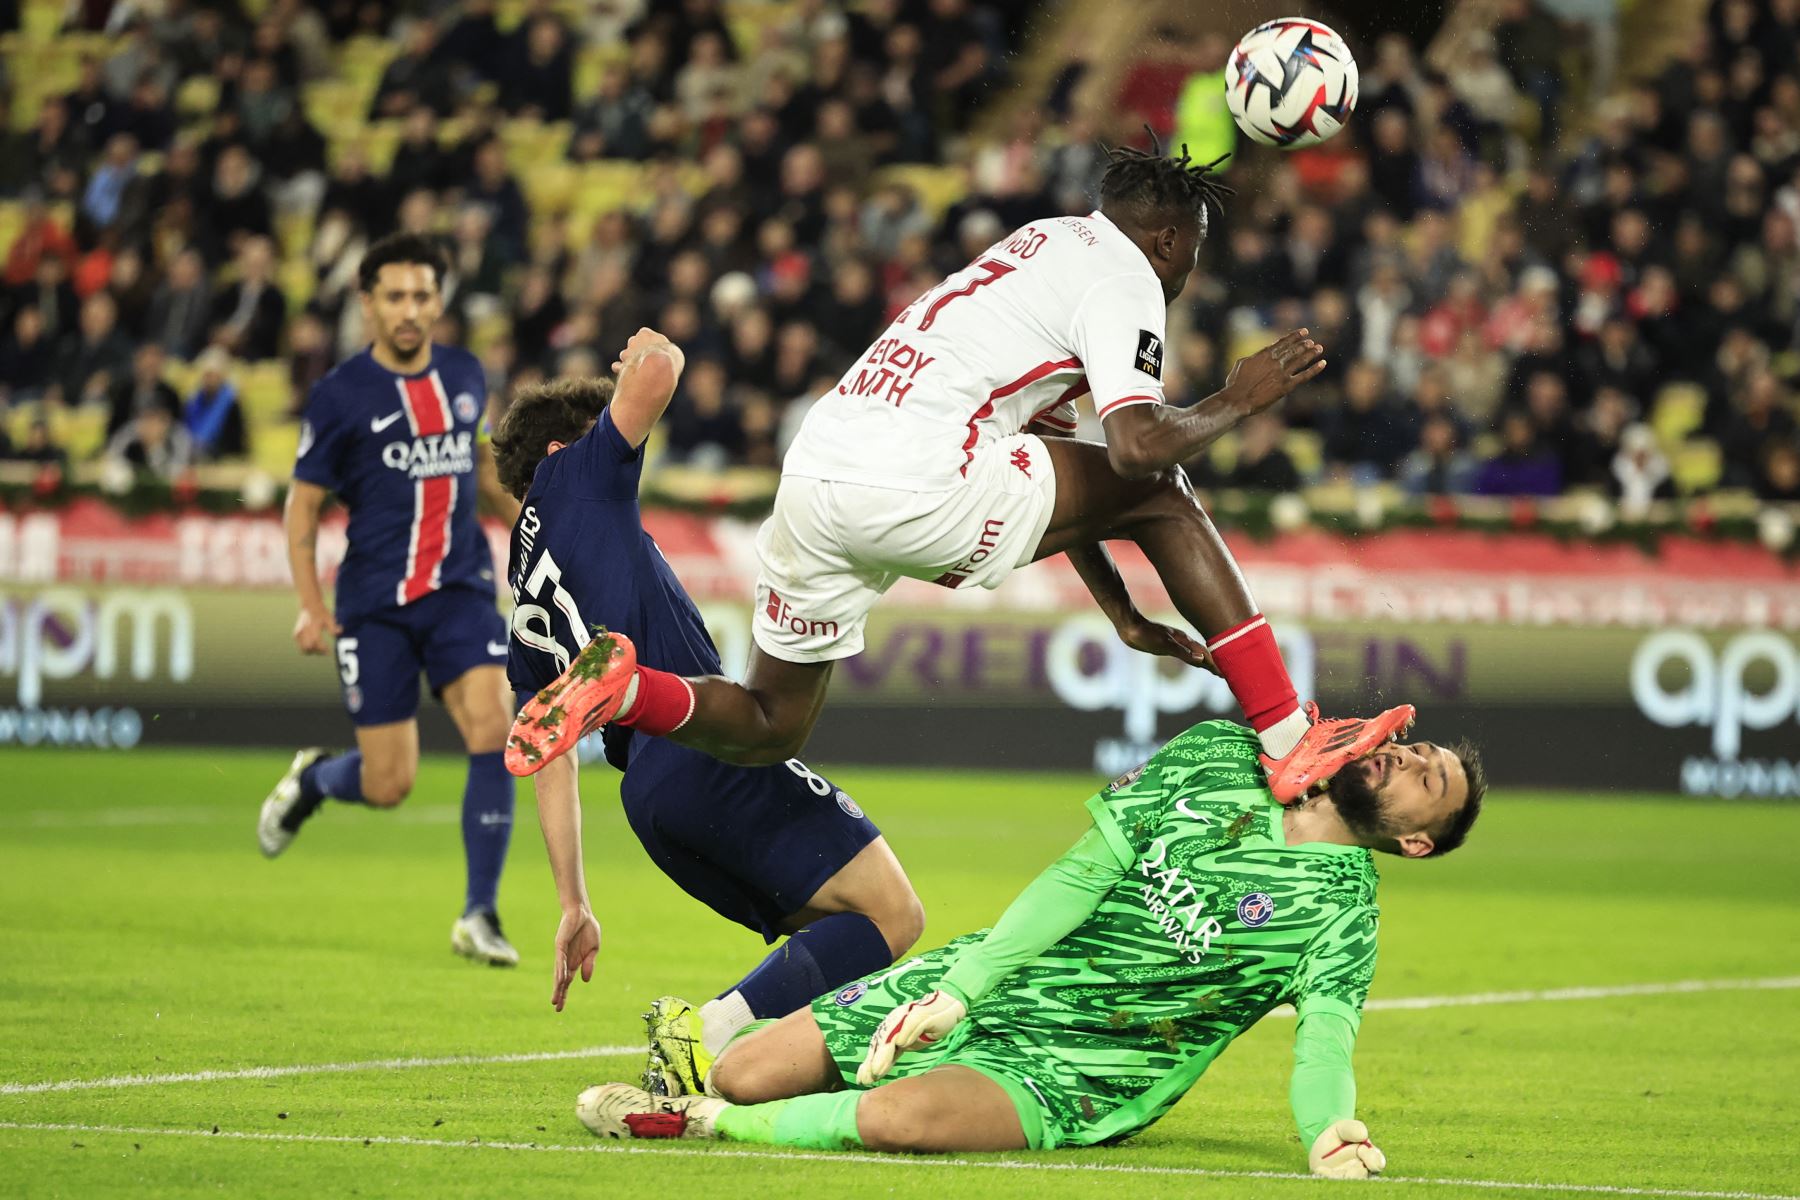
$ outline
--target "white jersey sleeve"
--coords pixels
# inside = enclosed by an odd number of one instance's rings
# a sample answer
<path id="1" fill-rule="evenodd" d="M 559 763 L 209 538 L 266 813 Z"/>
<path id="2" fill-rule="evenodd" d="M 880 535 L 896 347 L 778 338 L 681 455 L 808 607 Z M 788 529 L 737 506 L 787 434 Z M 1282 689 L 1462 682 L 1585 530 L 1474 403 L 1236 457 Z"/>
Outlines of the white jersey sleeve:
<path id="1" fill-rule="evenodd" d="M 1069 340 L 1083 363 L 1096 414 L 1102 418 L 1128 405 L 1164 402 L 1163 363 L 1167 314 L 1160 288 L 1152 273 L 1137 271 L 1101 280 L 1088 290 L 1074 315 Z"/>

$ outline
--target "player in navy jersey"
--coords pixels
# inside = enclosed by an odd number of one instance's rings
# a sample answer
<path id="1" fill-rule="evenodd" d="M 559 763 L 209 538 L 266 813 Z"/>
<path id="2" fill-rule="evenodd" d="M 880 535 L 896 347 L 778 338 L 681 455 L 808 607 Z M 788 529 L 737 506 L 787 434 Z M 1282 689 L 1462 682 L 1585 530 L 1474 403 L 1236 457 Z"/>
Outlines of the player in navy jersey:
<path id="1" fill-rule="evenodd" d="M 692 896 L 772 943 L 785 932 L 788 940 L 737 984 L 698 1010 L 670 996 L 652 1007 L 650 1085 L 669 1094 L 699 1090 L 712 1054 L 751 1020 L 778 1017 L 804 1007 L 812 998 L 890 963 L 921 934 L 924 911 L 887 841 L 847 794 L 797 760 L 761 767 L 731 766 L 692 748 L 616 726 L 606 730 L 607 758 L 625 772 L 620 791 L 629 823 L 655 863 Z M 722 663 L 699 613 L 642 523 L 637 501 L 643 443 L 668 404 L 684 361 L 680 351 L 654 330 L 640 330 L 614 365 L 619 380 L 563 380 L 524 389 L 502 419 L 493 443 L 500 480 L 524 505 L 513 530 L 508 573 L 515 601 L 508 672 L 522 700 L 553 682 L 601 627 L 632 636 L 642 660 L 679 673 L 717 677 Z M 582 870 L 577 757 L 564 755 L 535 776 L 538 813 L 564 914 L 557 930 L 553 1002 L 560 1011 L 573 975 L 591 978 L 601 937 Z"/>
<path id="2" fill-rule="evenodd" d="M 293 636 L 303 654 L 324 654 L 333 638 L 344 705 L 356 729 L 357 749 L 338 755 L 303 749 L 262 807 L 257 836 L 266 857 L 280 855 L 327 797 L 387 809 L 401 804 L 412 788 L 420 757 L 417 722 L 420 671 L 454 720 L 470 755 L 462 818 L 468 884 L 461 915 L 452 926 L 453 950 L 496 965 L 516 965 L 518 954 L 501 933 L 495 897 L 511 831 L 515 789 L 501 756 L 512 712 L 505 681 L 506 626 L 497 608 L 494 562 L 476 515 L 477 495 L 508 520 L 517 514 L 517 502 L 499 486 L 483 430 L 486 390 L 482 365 L 465 349 L 431 343 L 429 332 L 442 310 L 441 284 L 448 265 L 432 241 L 395 234 L 372 245 L 360 265 L 361 304 L 374 343 L 319 380 L 308 397 L 286 517 L 290 562 L 300 605 Z M 349 510 L 348 547 L 337 577 L 335 614 L 326 604 L 316 569 L 316 542 L 322 504 L 334 492 Z"/>

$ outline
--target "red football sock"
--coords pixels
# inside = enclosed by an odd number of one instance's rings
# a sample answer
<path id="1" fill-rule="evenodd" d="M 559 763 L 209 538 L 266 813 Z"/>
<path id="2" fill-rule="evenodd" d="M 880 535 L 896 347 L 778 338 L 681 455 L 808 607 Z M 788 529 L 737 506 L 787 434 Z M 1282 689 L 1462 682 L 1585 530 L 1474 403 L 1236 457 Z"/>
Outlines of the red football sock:
<path id="1" fill-rule="evenodd" d="M 1208 642 L 1207 648 L 1251 725 L 1259 733 L 1279 723 L 1299 710 L 1297 695 L 1266 619 L 1259 612 L 1247 620 L 1226 630 Z"/>
<path id="2" fill-rule="evenodd" d="M 636 676 L 636 698 L 627 711 L 615 718 L 614 723 L 630 727 L 648 735 L 662 736 L 680 729 L 692 717 L 696 702 L 696 694 L 692 685 L 682 676 L 639 665 Z"/>

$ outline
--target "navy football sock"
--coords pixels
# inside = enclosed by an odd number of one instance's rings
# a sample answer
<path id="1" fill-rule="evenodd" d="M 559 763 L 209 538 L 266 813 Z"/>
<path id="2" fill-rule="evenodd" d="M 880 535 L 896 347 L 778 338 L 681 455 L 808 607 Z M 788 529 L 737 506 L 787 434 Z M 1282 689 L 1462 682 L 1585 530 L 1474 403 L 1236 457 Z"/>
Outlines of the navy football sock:
<path id="1" fill-rule="evenodd" d="M 354 750 L 343 754 L 325 757 L 317 760 L 303 771 L 299 778 L 300 799 L 281 822 L 283 828 L 292 833 L 318 809 L 325 799 L 332 798 L 351 803 L 364 803 L 361 786 L 362 754 Z"/>
<path id="2" fill-rule="evenodd" d="M 510 840 L 515 798 L 514 778 L 505 768 L 503 751 L 469 755 L 469 767 L 462 809 L 462 826 L 467 868 L 467 888 L 465 915 L 478 911 L 495 912 L 498 885 Z"/>
<path id="3" fill-rule="evenodd" d="M 878 926 L 869 918 L 859 913 L 839 913 L 815 921 L 772 950 L 764 960 L 731 990 L 741 996 L 753 1019 L 779 1018 L 802 1008 L 817 997 L 892 963 L 892 953 Z"/>

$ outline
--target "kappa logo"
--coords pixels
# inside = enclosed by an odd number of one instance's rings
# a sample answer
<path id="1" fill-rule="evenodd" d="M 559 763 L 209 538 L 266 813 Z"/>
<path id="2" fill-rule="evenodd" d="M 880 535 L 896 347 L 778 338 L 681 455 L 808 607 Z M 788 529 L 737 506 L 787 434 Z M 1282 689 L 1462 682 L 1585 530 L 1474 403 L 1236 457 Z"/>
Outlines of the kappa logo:
<path id="1" fill-rule="evenodd" d="M 1010 461 L 1012 465 L 1023 473 L 1027 478 L 1031 478 L 1031 460 L 1028 450 L 1023 447 L 1017 447 L 1012 452 Z"/>
<path id="2" fill-rule="evenodd" d="M 371 432 L 381 433 L 404 416 L 404 411 L 389 414 L 384 417 L 372 418 L 370 424 Z"/>
<path id="3" fill-rule="evenodd" d="M 1236 906 L 1239 920 L 1248 928 L 1258 928 L 1266 924 L 1274 915 L 1275 905 L 1271 897 L 1265 892 L 1253 892 L 1243 897 Z"/>

